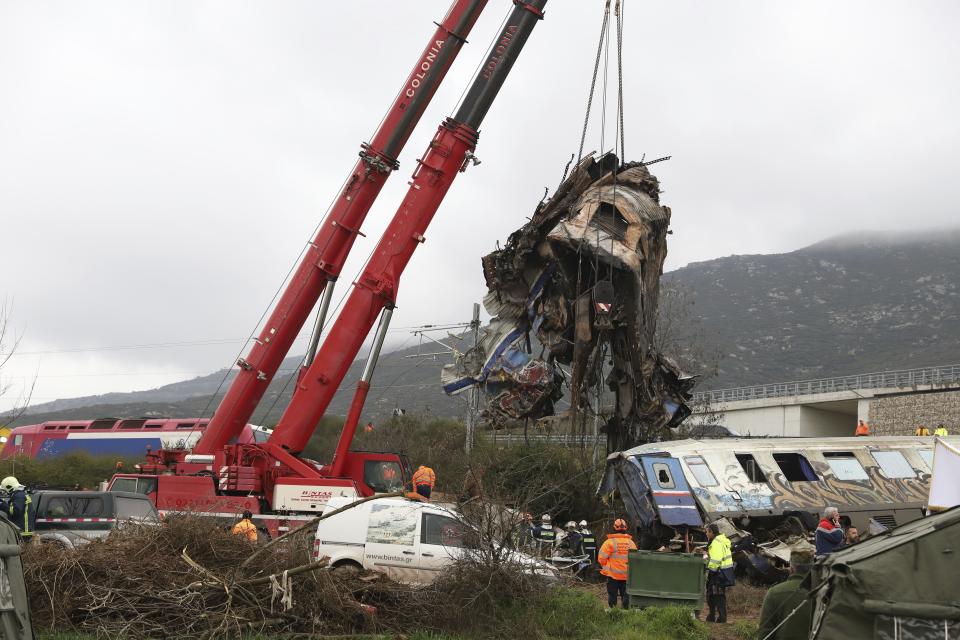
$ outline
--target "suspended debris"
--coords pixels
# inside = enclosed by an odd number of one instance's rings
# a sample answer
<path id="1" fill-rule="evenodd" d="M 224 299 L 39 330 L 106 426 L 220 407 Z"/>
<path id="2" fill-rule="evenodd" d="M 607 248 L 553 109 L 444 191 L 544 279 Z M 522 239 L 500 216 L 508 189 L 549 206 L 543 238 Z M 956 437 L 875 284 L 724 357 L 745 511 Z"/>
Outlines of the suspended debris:
<path id="1" fill-rule="evenodd" d="M 480 344 L 443 370 L 444 391 L 452 395 L 477 386 L 486 394 L 485 417 L 493 421 L 553 416 L 565 382 L 570 384 L 570 423 L 574 432 L 585 433 L 587 416 L 600 417 L 600 389 L 604 385 L 614 393 L 614 406 L 603 419 L 610 451 L 659 438 L 665 428 L 676 426 L 690 413 L 686 405 L 694 380 L 654 349 L 659 282 L 665 257 L 670 209 L 659 204 L 659 182 L 641 162 L 621 163 L 614 154 L 606 154 L 596 161 L 591 155 L 581 161 L 550 199 L 539 204 L 531 220 L 509 237 L 505 247 L 482 258 L 488 293 L 483 302 L 492 319 L 483 330 Z M 569 366 L 569 377 L 560 367 Z"/>

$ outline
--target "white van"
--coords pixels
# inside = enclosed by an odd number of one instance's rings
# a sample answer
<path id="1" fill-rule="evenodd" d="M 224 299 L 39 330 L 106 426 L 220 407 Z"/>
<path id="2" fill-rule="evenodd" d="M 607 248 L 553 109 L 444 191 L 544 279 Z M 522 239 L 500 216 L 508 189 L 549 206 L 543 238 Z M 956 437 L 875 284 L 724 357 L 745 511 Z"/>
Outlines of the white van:
<path id="1" fill-rule="evenodd" d="M 466 550 L 470 531 L 454 510 L 440 505 L 399 498 L 384 498 L 364 503 L 322 521 L 318 525 L 312 554 L 314 559 L 327 556 L 333 568 L 349 566 L 384 572 L 397 581 L 416 584 L 427 584 Z M 529 568 L 531 572 L 548 580 L 556 579 L 556 572 L 551 566 L 531 556 L 511 551 L 511 559 Z M 353 499 L 335 497 L 328 501 L 323 513 L 328 513 L 352 503 Z"/>

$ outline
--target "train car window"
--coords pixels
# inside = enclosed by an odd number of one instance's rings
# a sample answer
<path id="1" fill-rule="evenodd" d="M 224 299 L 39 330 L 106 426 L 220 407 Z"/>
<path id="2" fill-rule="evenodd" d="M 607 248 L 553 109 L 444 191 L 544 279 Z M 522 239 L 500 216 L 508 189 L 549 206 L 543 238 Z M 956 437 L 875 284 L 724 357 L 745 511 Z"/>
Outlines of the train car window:
<path id="1" fill-rule="evenodd" d="M 809 463 L 803 455 L 796 453 L 774 453 L 773 457 L 783 473 L 786 480 L 793 482 L 800 481 L 808 481 L 815 482 L 819 479 Z"/>
<path id="2" fill-rule="evenodd" d="M 687 465 L 701 487 L 717 486 L 718 482 L 712 473 L 702 457 L 696 456 L 683 458 Z"/>
<path id="3" fill-rule="evenodd" d="M 14 445 L 17 446 L 21 446 L 23 441 L 23 437 L 22 434 L 16 434 L 14 437 Z"/>
<path id="4" fill-rule="evenodd" d="M 86 429 L 86 425 L 70 425 L 69 428 L 71 430 L 81 430 Z"/>
<path id="5" fill-rule="evenodd" d="M 179 423 L 176 428 L 179 430 L 195 429 L 193 428 L 197 427 L 195 423 Z"/>
<path id="6" fill-rule="evenodd" d="M 142 429 L 145 423 L 145 420 L 123 420 L 118 427 L 121 429 Z"/>
<path id="7" fill-rule="evenodd" d="M 767 483 L 765 475 L 759 465 L 751 454 L 735 454 L 737 459 L 747 476 L 750 482 L 755 483 Z"/>
<path id="8" fill-rule="evenodd" d="M 932 470 L 933 466 L 933 449 L 921 449 L 917 451 L 921 457 L 925 462 L 927 464 L 928 468 Z"/>
<path id="9" fill-rule="evenodd" d="M 867 480 L 868 478 L 866 471 L 857 459 L 852 452 L 824 452 L 824 456 L 835 476 L 839 480 Z"/>
<path id="10" fill-rule="evenodd" d="M 670 489 L 675 488 L 675 484 L 667 464 L 661 463 L 654 463 L 652 466 L 657 478 L 657 482 L 662 489 Z"/>
<path id="11" fill-rule="evenodd" d="M 54 430 L 56 429 L 56 425 L 45 425 L 44 428 L 44 430 Z"/>
<path id="12" fill-rule="evenodd" d="M 115 425 L 116 421 L 112 419 L 99 419 L 101 420 L 96 420 L 91 423 L 89 429 L 110 429 Z"/>
<path id="13" fill-rule="evenodd" d="M 871 454 L 887 477 L 892 479 L 899 478 L 916 478 L 916 472 L 906 460 L 902 453 L 898 451 L 872 451 Z"/>

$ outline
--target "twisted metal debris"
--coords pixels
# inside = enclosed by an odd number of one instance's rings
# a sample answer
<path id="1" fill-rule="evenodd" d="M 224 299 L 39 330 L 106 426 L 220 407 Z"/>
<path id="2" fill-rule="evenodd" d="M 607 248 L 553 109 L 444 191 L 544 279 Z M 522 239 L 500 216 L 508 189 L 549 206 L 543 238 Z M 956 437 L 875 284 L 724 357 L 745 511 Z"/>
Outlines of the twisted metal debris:
<path id="1" fill-rule="evenodd" d="M 484 417 L 494 422 L 516 419 L 537 419 L 554 415 L 568 382 L 570 408 L 563 414 L 573 434 L 585 435 L 589 418 L 603 422 L 600 430 L 606 433 L 609 452 L 661 438 L 665 429 L 678 425 L 690 412 L 686 405 L 694 381 L 654 348 L 659 281 L 666 254 L 670 209 L 659 204 L 659 183 L 642 162 L 621 163 L 615 155 L 609 153 L 596 160 L 591 155 L 581 161 L 550 199 L 540 203 L 530 221 L 511 235 L 504 247 L 482 258 L 488 293 L 483 302 L 492 319 L 483 331 L 481 342 L 443 370 L 444 390 L 452 395 L 477 386 L 485 393 Z M 612 407 L 601 407 L 604 386 L 613 394 Z"/>

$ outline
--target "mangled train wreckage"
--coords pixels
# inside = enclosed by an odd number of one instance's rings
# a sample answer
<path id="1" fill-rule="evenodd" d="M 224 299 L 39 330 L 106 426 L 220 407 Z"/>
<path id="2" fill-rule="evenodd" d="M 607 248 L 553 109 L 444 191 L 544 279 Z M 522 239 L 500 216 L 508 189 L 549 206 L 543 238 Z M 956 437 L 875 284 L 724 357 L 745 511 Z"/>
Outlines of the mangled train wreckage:
<path id="1" fill-rule="evenodd" d="M 807 438 L 685 440 L 648 444 L 609 455 L 598 494 L 609 497 L 618 494 L 639 536 L 641 546 L 652 549 L 671 539 L 682 538 L 712 521 L 724 520 L 731 530 L 739 533 L 747 549 L 753 543 L 782 541 L 791 536 L 803 537 L 815 529 L 821 512 L 827 506 L 837 506 L 845 526 L 853 525 L 866 533 L 871 525 L 889 528 L 920 518 L 927 503 L 933 460 L 933 440 L 929 437 Z M 746 554 L 742 559 L 756 566 L 760 559 Z M 951 440 L 960 443 L 960 437 L 947 437 Z"/>
<path id="2" fill-rule="evenodd" d="M 486 394 L 485 417 L 492 422 L 540 418 L 553 415 L 566 383 L 570 389 L 568 420 L 573 434 L 585 432 L 588 415 L 601 419 L 610 452 L 661 438 L 663 431 L 680 423 L 690 413 L 687 404 L 694 381 L 655 349 L 654 339 L 659 288 L 671 211 L 659 203 L 659 182 L 642 162 L 621 162 L 613 153 L 596 159 L 591 155 L 580 161 L 550 199 L 539 203 L 530 221 L 511 235 L 505 246 L 482 258 L 488 292 L 483 302 L 492 319 L 483 330 L 480 342 L 443 371 L 443 389 L 451 395 L 476 387 Z M 605 387 L 614 394 L 613 410 L 604 412 L 599 405 Z"/>

